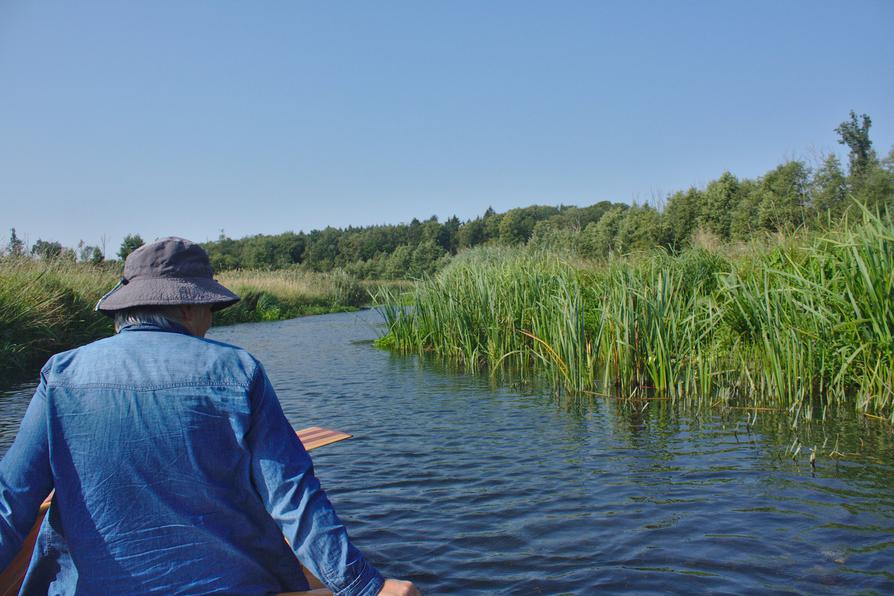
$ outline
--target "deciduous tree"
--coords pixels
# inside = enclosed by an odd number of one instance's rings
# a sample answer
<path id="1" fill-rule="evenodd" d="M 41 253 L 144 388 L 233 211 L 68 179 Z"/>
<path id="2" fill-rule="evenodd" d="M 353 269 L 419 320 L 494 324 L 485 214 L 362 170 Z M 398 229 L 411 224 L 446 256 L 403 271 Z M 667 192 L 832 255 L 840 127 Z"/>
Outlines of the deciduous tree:
<path id="1" fill-rule="evenodd" d="M 728 240 L 730 236 L 732 214 L 741 198 L 738 179 L 728 171 L 722 174 L 719 179 L 709 183 L 705 191 L 701 212 L 700 223 L 723 240 Z"/>
<path id="2" fill-rule="evenodd" d="M 118 251 L 118 255 L 122 260 L 126 259 L 129 254 L 144 244 L 143 240 L 139 234 L 132 234 L 125 237 Z"/>
<path id="3" fill-rule="evenodd" d="M 759 185 L 761 201 L 758 207 L 758 221 L 761 228 L 771 231 L 776 231 L 803 225 L 805 218 L 805 206 L 807 202 L 807 191 L 809 172 L 806 166 L 803 162 L 793 160 L 779 166 L 763 176 Z"/>
<path id="4" fill-rule="evenodd" d="M 57 258 L 61 255 L 63 247 L 59 242 L 53 241 L 46 241 L 39 239 L 32 245 L 31 253 L 41 259 L 50 260 Z"/>
<path id="5" fill-rule="evenodd" d="M 840 124 L 834 131 L 839 135 L 838 143 L 849 147 L 849 175 L 857 181 L 867 173 L 871 163 L 876 159 L 869 136 L 869 130 L 872 124 L 870 117 L 866 114 L 862 114 L 859 122 L 856 113 L 851 109 L 850 119 Z"/>
<path id="6" fill-rule="evenodd" d="M 847 182 L 838 157 L 830 153 L 824 160 L 822 165 L 816 172 L 811 183 L 811 202 L 814 212 L 823 219 L 829 215 L 834 217 L 839 215 L 843 212 L 847 199 Z"/>

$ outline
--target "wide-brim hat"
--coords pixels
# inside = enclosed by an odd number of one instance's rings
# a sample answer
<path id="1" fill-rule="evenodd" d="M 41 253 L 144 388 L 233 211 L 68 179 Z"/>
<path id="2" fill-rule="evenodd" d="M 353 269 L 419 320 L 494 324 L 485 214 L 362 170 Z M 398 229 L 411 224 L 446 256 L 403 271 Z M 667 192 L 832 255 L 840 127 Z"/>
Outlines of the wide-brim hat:
<path id="1" fill-rule="evenodd" d="M 112 317 L 115 311 L 136 307 L 190 305 L 209 305 L 216 311 L 238 302 L 240 297 L 213 279 L 213 273 L 207 253 L 200 245 L 181 238 L 169 237 L 141 246 L 128 255 L 125 261 L 124 274 L 119 284 L 98 301 L 96 310 Z"/>

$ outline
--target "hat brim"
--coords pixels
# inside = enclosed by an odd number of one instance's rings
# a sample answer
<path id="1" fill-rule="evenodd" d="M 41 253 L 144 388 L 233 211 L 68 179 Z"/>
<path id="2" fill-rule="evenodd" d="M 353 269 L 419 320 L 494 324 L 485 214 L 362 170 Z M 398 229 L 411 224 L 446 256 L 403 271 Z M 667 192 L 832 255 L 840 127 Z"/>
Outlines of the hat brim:
<path id="1" fill-rule="evenodd" d="M 216 281 L 205 277 L 195 278 L 139 278 L 122 285 L 101 300 L 95 309 L 111 317 L 117 311 L 124 309 L 147 306 L 210 305 L 213 311 L 220 310 L 238 302 L 240 297 Z"/>

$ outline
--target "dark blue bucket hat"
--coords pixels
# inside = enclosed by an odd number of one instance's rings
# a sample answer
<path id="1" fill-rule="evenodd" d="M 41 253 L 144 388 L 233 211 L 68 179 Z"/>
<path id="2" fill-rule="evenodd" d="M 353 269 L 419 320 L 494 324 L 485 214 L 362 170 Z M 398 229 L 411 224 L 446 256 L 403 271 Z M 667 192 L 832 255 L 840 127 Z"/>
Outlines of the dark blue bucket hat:
<path id="1" fill-rule="evenodd" d="M 142 246 L 135 250 L 126 258 L 123 276 L 119 284 L 98 301 L 96 310 L 110 316 L 116 311 L 141 306 L 208 305 L 214 310 L 219 310 L 238 302 L 240 297 L 213 279 L 213 273 L 207 253 L 201 246 L 181 238 L 169 237 Z"/>

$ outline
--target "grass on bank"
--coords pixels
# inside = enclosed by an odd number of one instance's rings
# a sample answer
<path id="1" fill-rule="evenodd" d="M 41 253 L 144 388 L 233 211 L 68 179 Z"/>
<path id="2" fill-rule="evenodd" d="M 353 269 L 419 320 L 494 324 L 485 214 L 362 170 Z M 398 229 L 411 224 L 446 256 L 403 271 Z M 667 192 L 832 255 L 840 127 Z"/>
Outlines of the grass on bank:
<path id="1" fill-rule="evenodd" d="M 114 286 L 118 278 L 117 267 L 107 266 L 80 265 L 62 261 L 37 262 L 27 258 L 5 258 L 0 261 L 0 380 L 12 380 L 33 371 L 43 363 L 50 354 L 112 334 L 112 325 L 109 319 L 92 311 L 96 301 L 109 289 Z"/>
<path id="2" fill-rule="evenodd" d="M 821 416 L 829 406 L 843 406 L 894 421 L 894 227 L 889 217 L 879 218 L 866 213 L 861 223 L 846 229 L 731 253 L 694 248 L 676 256 L 660 253 L 592 264 L 524 250 L 493 249 L 473 250 L 453 262 L 441 274 L 416 285 L 410 309 L 398 306 L 386 295 L 379 300 L 389 331 L 378 344 L 407 352 L 432 353 L 472 368 L 511 369 L 517 373 L 547 375 L 556 386 L 572 392 L 632 396 L 647 393 L 701 405 L 766 406 L 787 409 L 795 418 Z"/>
<path id="3" fill-rule="evenodd" d="M 117 283 L 120 273 L 120 263 L 110 263 L 97 266 L 60 260 L 41 261 L 28 258 L 0 258 L 0 386 L 10 384 L 34 374 L 50 355 L 113 334 L 112 320 L 92 310 L 100 297 Z M 288 270 L 275 271 L 229 271 L 216 278 L 242 297 L 241 303 L 215 314 L 214 325 L 223 325 L 242 322 L 286 319 L 303 315 L 356 309 L 369 302 L 369 291 L 353 278 L 341 272 L 323 274 Z"/>
<path id="4" fill-rule="evenodd" d="M 309 272 L 296 269 L 269 271 L 241 270 L 227 271 L 217 275 L 216 279 L 242 297 L 239 303 L 215 314 L 215 324 L 223 325 L 241 322 L 281 320 L 312 314 L 353 310 L 369 302 L 369 294 L 362 284 L 353 277 L 341 271 L 326 273 Z"/>

